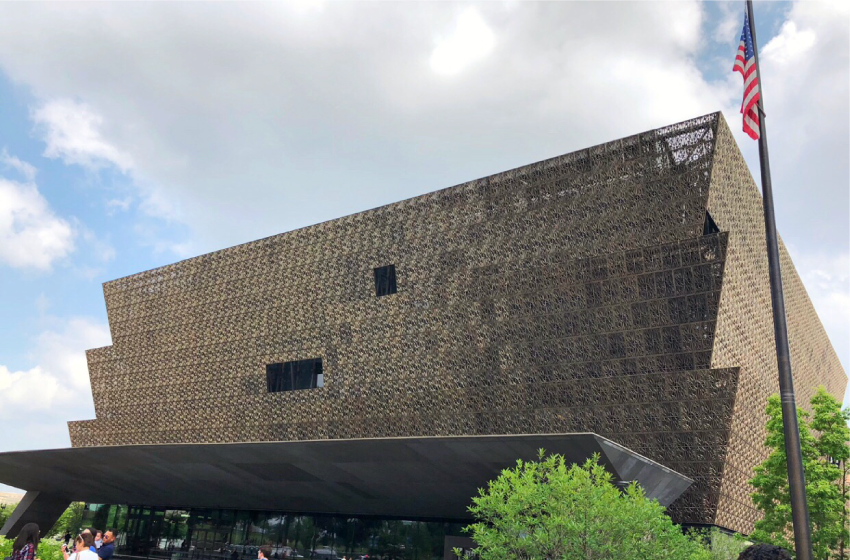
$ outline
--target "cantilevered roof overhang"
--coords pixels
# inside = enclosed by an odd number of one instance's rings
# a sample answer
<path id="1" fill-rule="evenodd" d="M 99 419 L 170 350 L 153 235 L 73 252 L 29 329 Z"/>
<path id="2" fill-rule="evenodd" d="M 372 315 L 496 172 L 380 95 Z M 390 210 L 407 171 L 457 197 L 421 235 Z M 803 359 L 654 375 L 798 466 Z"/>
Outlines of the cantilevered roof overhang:
<path id="1" fill-rule="evenodd" d="M 471 496 L 519 459 L 535 460 L 539 449 L 564 455 L 569 462 L 582 462 L 596 453 L 617 481 L 638 481 L 649 496 L 668 506 L 693 482 L 688 478 L 594 433 L 566 434 L 388 438 L 255 443 L 139 445 L 10 452 L 0 454 L 0 482 L 29 491 L 23 502 L 0 533 L 13 534 L 24 522 L 35 521 L 44 526 L 53 524 L 47 517 L 58 516 L 70 501 L 158 506 L 278 510 L 305 513 L 397 517 L 413 519 L 467 519 Z"/>

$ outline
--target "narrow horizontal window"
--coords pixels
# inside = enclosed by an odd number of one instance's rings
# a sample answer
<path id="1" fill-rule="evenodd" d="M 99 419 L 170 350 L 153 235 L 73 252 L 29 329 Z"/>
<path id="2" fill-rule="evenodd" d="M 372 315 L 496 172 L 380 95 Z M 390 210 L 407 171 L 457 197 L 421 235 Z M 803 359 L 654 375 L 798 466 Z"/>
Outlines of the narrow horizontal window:
<path id="1" fill-rule="evenodd" d="M 323 386 L 322 358 L 308 359 L 267 365 L 267 386 L 268 392 L 278 392 L 318 388 Z"/>
<path id="2" fill-rule="evenodd" d="M 375 268 L 374 270 L 376 297 L 386 296 L 397 292 L 396 276 L 395 265 L 391 264 L 386 266 Z"/>

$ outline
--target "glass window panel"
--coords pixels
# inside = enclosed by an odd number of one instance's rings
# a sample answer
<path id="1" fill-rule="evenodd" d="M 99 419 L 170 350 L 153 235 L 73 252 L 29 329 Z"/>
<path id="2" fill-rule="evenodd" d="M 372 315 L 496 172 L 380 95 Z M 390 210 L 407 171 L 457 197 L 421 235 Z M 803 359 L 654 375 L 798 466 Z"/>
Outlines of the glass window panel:
<path id="1" fill-rule="evenodd" d="M 266 535 L 267 531 L 267 520 L 268 514 L 265 512 L 254 512 L 251 516 L 248 528 L 247 542 L 258 550 L 259 546 L 267 543 Z M 252 554 L 257 551 L 252 550 Z"/>
<path id="2" fill-rule="evenodd" d="M 397 291 L 395 264 L 374 268 L 374 273 L 376 297 L 380 297 L 396 293 Z"/>
<path id="3" fill-rule="evenodd" d="M 119 550 L 125 555 L 152 558 L 159 560 L 255 560 L 260 545 L 269 544 L 272 548 L 271 560 L 304 559 L 324 560 L 345 558 L 360 560 L 364 555 L 390 560 L 441 560 L 446 535 L 463 536 L 460 524 L 322 515 L 289 515 L 283 512 L 219 510 L 188 510 L 129 507 L 109 508 L 126 528 L 126 545 Z"/>
<path id="4" fill-rule="evenodd" d="M 267 388 L 269 392 L 276 392 L 317 388 L 324 386 L 322 359 L 318 358 L 308 359 L 267 365 Z"/>
<path id="5" fill-rule="evenodd" d="M 188 526 L 189 512 L 185 510 L 165 510 L 159 536 L 156 545 L 156 549 L 162 556 L 171 558 L 175 551 L 182 551 L 188 535 Z"/>

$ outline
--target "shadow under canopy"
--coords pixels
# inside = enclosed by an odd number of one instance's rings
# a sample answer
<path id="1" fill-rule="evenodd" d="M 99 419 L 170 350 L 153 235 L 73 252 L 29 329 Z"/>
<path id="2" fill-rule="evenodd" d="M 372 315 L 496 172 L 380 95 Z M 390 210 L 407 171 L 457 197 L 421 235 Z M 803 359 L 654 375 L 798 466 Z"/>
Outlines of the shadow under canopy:
<path id="1" fill-rule="evenodd" d="M 51 527 L 71 501 L 105 504 L 128 504 L 175 507 L 205 507 L 427 519 L 469 520 L 467 509 L 478 490 L 519 460 L 537 460 L 539 449 L 564 455 L 568 462 L 582 463 L 595 453 L 617 482 L 637 480 L 648 496 L 667 506 L 687 489 L 692 480 L 592 432 L 571 434 L 421 437 L 245 443 L 142 445 L 74 448 L 0 453 L 0 482 L 28 491 L 25 497 L 0 532 L 13 535 L 27 522 L 36 522 L 42 527 Z"/>

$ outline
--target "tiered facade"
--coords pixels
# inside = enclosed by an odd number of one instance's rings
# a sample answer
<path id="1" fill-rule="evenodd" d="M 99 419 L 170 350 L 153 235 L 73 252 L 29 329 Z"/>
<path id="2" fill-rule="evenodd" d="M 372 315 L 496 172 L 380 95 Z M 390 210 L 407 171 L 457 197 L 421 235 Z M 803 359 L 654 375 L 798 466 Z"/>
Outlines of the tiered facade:
<path id="1" fill-rule="evenodd" d="M 712 114 L 340 219 L 241 245 L 104 284 L 113 345 L 88 352 L 97 419 L 70 423 L 73 446 L 195 442 L 237 442 L 440 435 L 596 432 L 694 479 L 696 483 L 669 509 L 677 522 L 718 525 L 747 533 L 756 517 L 746 482 L 752 466 L 765 457 L 762 413 L 767 396 L 778 389 L 760 194 L 721 114 Z M 783 246 L 783 274 L 798 398 L 806 402 L 819 384 L 841 396 L 848 380 Z M 266 365 L 309 358 L 323 359 L 324 384 L 316 389 L 268 393 Z M 399 292 L 376 298 L 373 270 L 394 263 Z"/>

